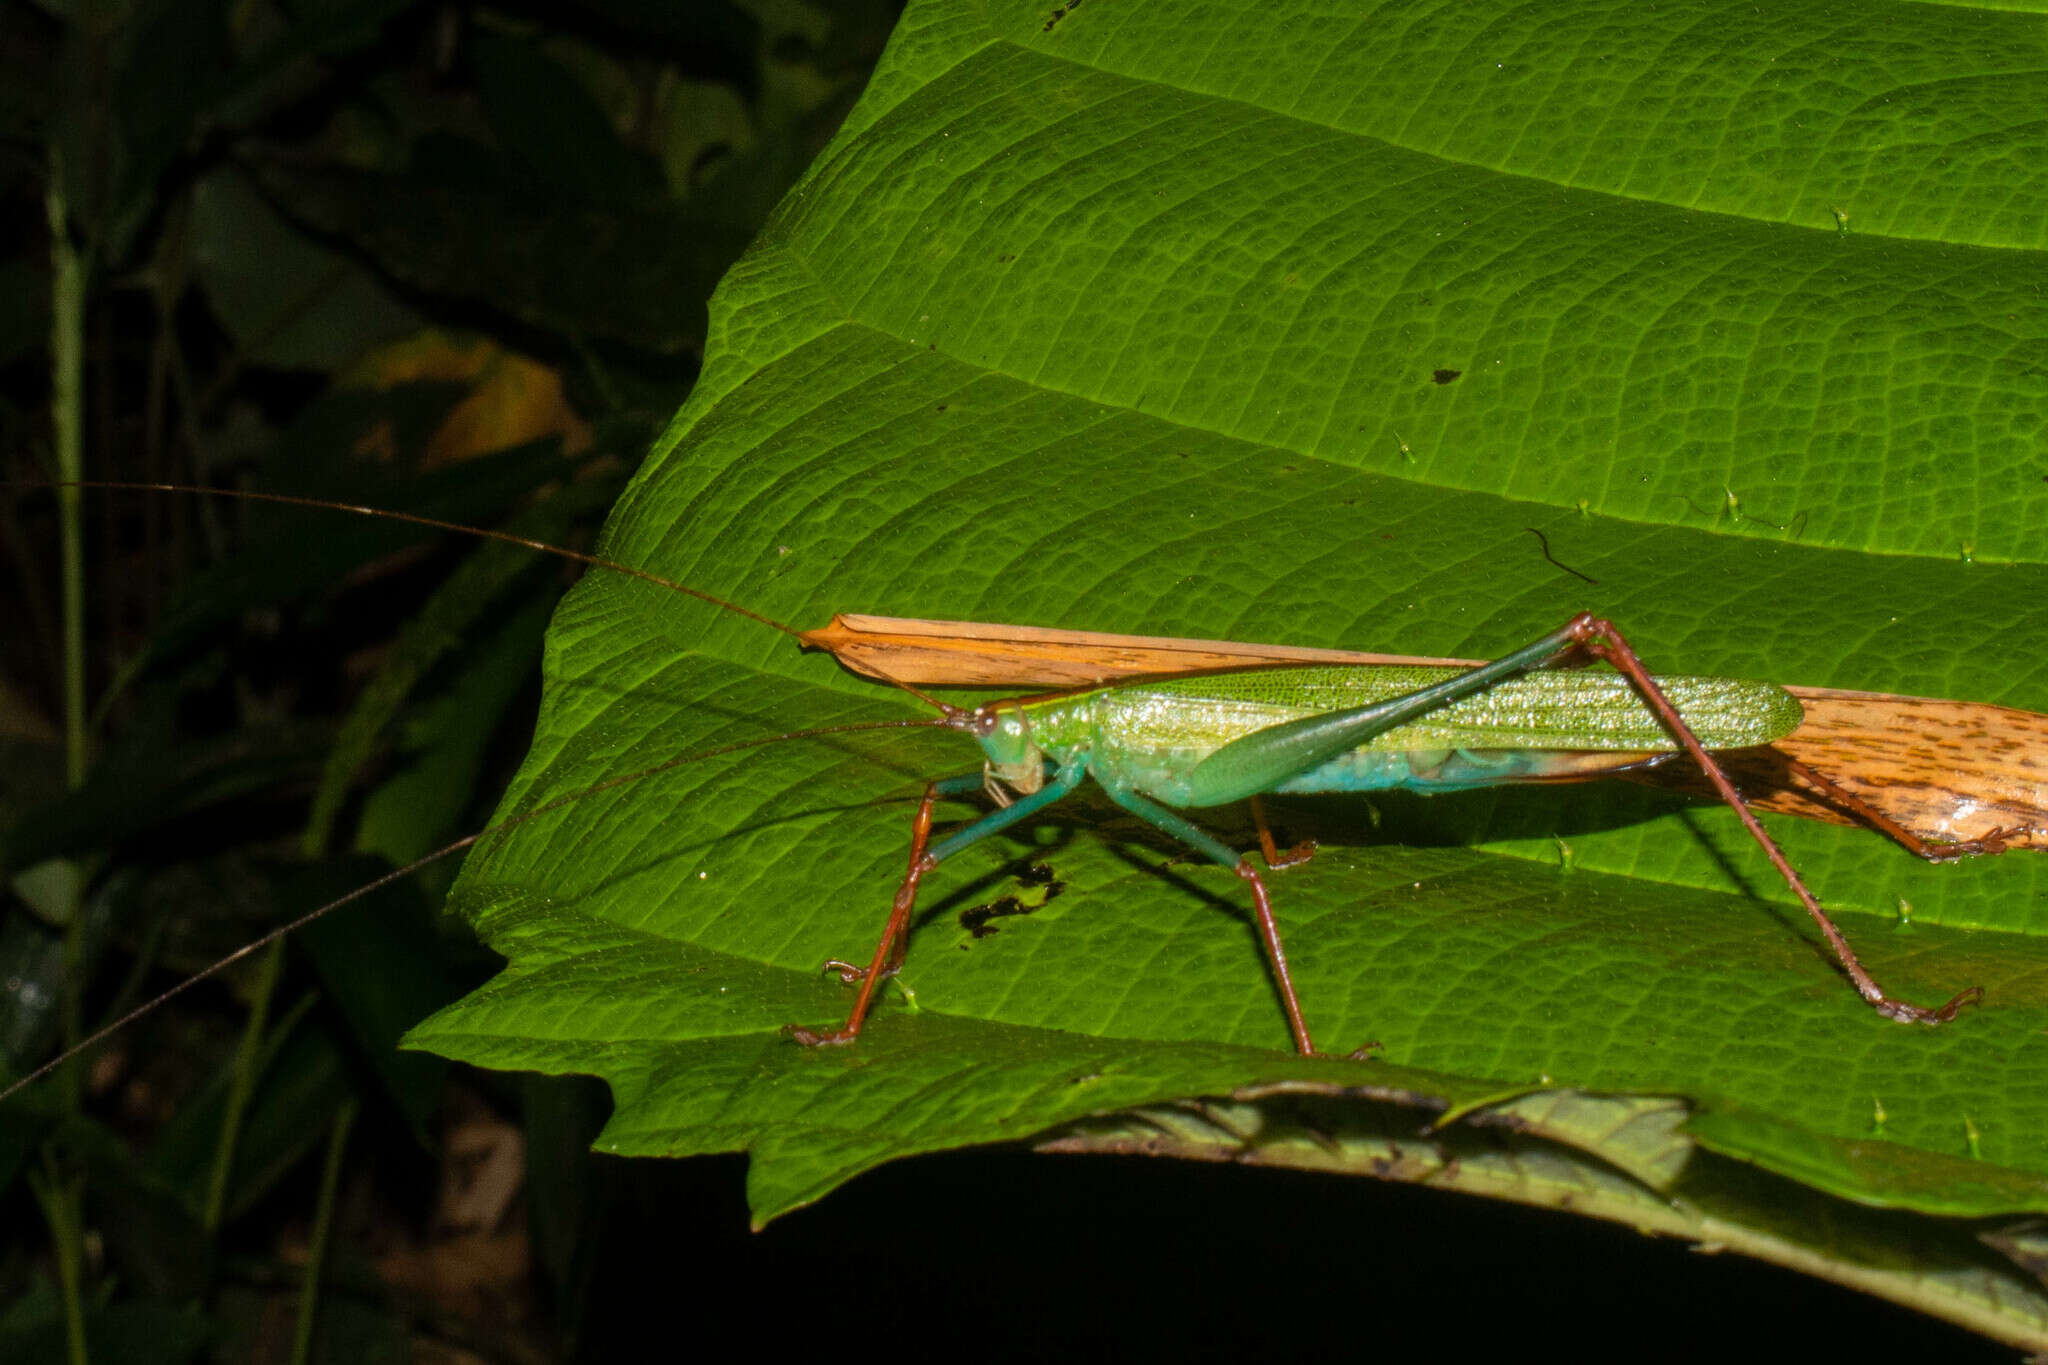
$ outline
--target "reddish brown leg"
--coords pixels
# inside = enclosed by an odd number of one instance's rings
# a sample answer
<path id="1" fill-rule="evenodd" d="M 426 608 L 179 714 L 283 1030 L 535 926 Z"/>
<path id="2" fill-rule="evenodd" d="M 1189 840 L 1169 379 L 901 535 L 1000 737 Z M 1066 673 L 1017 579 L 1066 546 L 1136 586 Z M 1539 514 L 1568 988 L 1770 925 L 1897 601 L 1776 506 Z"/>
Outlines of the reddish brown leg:
<path id="1" fill-rule="evenodd" d="M 1269 870 L 1278 871 L 1302 864 L 1313 858 L 1318 848 L 1314 840 L 1305 840 L 1284 851 L 1278 848 L 1270 827 L 1261 796 L 1254 795 L 1248 800 L 1258 833 L 1262 855 Z"/>
<path id="2" fill-rule="evenodd" d="M 928 784 L 913 821 L 913 836 L 906 874 L 895 895 L 891 911 L 871 963 L 865 969 L 837 959 L 827 960 L 823 969 L 836 971 L 848 985 L 857 980 L 861 986 L 847 1019 L 839 1029 L 824 1033 L 794 1025 L 785 1026 L 784 1032 L 799 1043 L 811 1047 L 852 1042 L 859 1035 L 879 984 L 901 966 L 907 947 L 909 924 L 920 879 L 935 864 L 927 856 L 933 809 L 940 793 L 937 783 Z"/>
<path id="3" fill-rule="evenodd" d="M 1241 859 L 1233 870 L 1251 886 L 1258 929 L 1280 992 L 1290 1029 L 1298 1052 L 1306 1056 L 1318 1055 L 1303 1016 L 1288 966 L 1278 927 L 1271 910 L 1268 894 L 1261 878 L 1248 859 Z"/>
<path id="4" fill-rule="evenodd" d="M 1272 913 L 1267 889 L 1249 858 L 1213 837 L 1176 812 L 1139 793 L 1117 785 L 1104 784 L 1103 790 L 1112 800 L 1144 821 L 1235 873 L 1251 886 L 1257 927 L 1297 1050 L 1304 1055 L 1318 1055 L 1304 1019 L 1276 921 Z"/>
<path id="5" fill-rule="evenodd" d="M 1981 999 L 1984 991 L 1976 985 L 1963 990 L 1938 1009 L 1931 1010 L 1889 997 L 1863 967 L 1851 947 L 1741 797 L 1722 769 L 1697 739 L 1612 622 L 1583 613 L 1566 626 L 1567 633 L 1592 655 L 1606 661 L 1625 674 L 1738 817 L 1824 934 L 1837 959 L 1864 999 L 1884 1017 L 1903 1022 L 1940 1023 L 1951 1021 L 1963 1005 Z"/>
<path id="6" fill-rule="evenodd" d="M 1786 770 L 1839 809 L 1898 843 L 1916 856 L 1931 862 L 1949 861 L 1969 856 L 2001 853 L 2007 850 L 2009 830 L 1996 828 L 1974 839 L 1945 842 L 1927 840 L 1893 820 L 1878 808 L 1802 762 L 1787 759 Z"/>

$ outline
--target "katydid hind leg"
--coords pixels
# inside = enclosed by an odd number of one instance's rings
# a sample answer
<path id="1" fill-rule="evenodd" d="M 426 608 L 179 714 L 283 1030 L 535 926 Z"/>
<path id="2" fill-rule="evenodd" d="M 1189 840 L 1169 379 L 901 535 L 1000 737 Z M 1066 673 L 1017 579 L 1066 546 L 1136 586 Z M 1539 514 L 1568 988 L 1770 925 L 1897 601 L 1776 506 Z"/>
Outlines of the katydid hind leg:
<path id="1" fill-rule="evenodd" d="M 1583 612 L 1561 628 L 1501 658 L 1442 683 L 1371 705 L 1270 726 L 1226 744 L 1207 757 L 1192 773 L 1193 805 L 1206 806 L 1254 795 L 1420 715 L 1486 689 L 1507 678 L 1555 663 L 1578 651 L 1616 667 L 1634 687 L 1738 818 L 1821 930 L 1838 963 L 1867 1002 L 1883 1016 L 1902 1022 L 1940 1023 L 1951 1021 L 1962 1006 L 1981 998 L 1982 990 L 1973 985 L 1931 1010 L 1889 996 L 1868 973 L 1841 932 L 1753 814 L 1720 765 L 1698 740 L 1613 623 Z"/>
<path id="2" fill-rule="evenodd" d="M 1957 993 L 1942 1006 L 1931 1009 L 1900 1000 L 1887 994 L 1864 968 L 1854 950 L 1738 792 L 1719 763 L 1697 739 L 1621 633 L 1611 622 L 1584 612 L 1563 628 L 1583 649 L 1624 674 L 1739 819 L 1823 933 L 1838 963 L 1865 1001 L 1884 1017 L 1900 1022 L 1935 1024 L 1952 1021 L 1962 1007 L 1982 999 L 1982 988 L 1973 985 Z"/>

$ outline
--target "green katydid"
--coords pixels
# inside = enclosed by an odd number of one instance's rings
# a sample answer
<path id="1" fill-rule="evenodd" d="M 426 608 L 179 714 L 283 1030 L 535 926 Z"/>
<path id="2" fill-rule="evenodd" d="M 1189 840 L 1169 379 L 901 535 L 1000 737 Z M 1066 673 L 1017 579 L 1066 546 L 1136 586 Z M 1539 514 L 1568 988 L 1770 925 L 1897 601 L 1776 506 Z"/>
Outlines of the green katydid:
<path id="1" fill-rule="evenodd" d="M 1936 1009 L 1899 1001 L 1878 985 L 1738 793 L 1712 752 L 1772 743 L 1790 733 L 1802 718 L 1798 700 L 1773 684 L 1710 678 L 1653 679 L 1613 624 L 1585 614 L 1492 663 L 1470 668 L 1389 664 L 1259 667 L 1086 688 L 958 708 L 875 666 L 865 670 L 939 712 L 937 719 L 827 727 L 722 746 L 716 752 L 849 729 L 935 725 L 966 733 L 982 750 L 982 770 L 928 783 L 914 817 L 909 864 L 868 965 L 832 960 L 824 965 L 859 988 L 844 1024 L 829 1031 L 791 1024 L 785 1032 L 807 1046 L 848 1043 L 859 1037 L 880 983 L 902 965 L 919 884 L 940 862 L 1041 812 L 1092 776 L 1116 805 L 1247 882 L 1264 951 L 1298 1052 L 1316 1053 L 1264 881 L 1250 861 L 1179 813 L 1277 793 L 1389 790 L 1444 791 L 1515 782 L 1572 781 L 1684 753 L 1696 764 L 1803 904 L 1861 997 L 1884 1017 L 1902 1022 L 1945 1023 L 1983 992 L 1971 985 Z M 213 494 L 382 517 L 511 543 L 650 582 L 803 640 L 805 633 L 729 600 L 627 565 L 507 534 L 404 513 L 277 495 L 171 486 L 86 483 L 78 486 Z M 366 888 L 307 914 L 166 992 L 0 1093 L 2 1099 L 149 1009 L 264 944 L 366 893 Z M 930 831 L 939 799 L 988 792 L 999 808 L 934 842 Z M 1938 860 L 1999 849 L 1996 836 L 1939 845 L 1902 837 L 1916 854 Z M 435 852 L 376 885 L 589 793 L 564 797 Z M 1554 669 L 1574 656 L 1611 663 L 1616 674 Z M 699 752 L 655 766 L 653 773 L 705 755 Z M 1276 855 L 1260 819 L 1268 861 Z"/>
<path id="2" fill-rule="evenodd" d="M 1315 1053 L 1264 883 L 1252 862 L 1178 813 L 1276 793 L 1457 790 L 1506 783 L 1580 779 L 1600 770 L 1599 754 L 1689 755 L 1807 909 L 1861 996 L 1884 1017 L 1902 1022 L 1944 1023 L 1983 992 L 1973 985 L 1934 1010 L 1898 1000 L 1880 988 L 1729 780 L 1710 750 L 1762 746 L 1789 735 L 1802 718 L 1798 701 L 1774 684 L 1711 678 L 1653 679 L 1613 623 L 1584 613 L 1547 635 L 1491 663 L 1468 669 L 1383 665 L 1265 667 L 1115 685 L 945 710 L 942 723 L 971 735 L 984 752 L 986 772 L 929 783 L 914 821 L 910 863 L 869 966 L 827 963 L 861 989 L 843 1026 L 828 1033 L 792 1027 L 792 1035 L 809 1044 L 850 1042 L 859 1035 L 880 979 L 901 965 L 919 882 L 937 863 L 1059 801 L 1091 775 L 1115 804 L 1247 882 L 1265 952 L 1298 1052 Z M 985 786 L 1017 798 L 935 843 L 929 838 L 934 803 Z M 1996 837 L 1963 843 L 1912 846 L 1925 857 L 1946 858 L 1987 851 L 1999 843 Z M 1609 662 L 1621 675 L 1543 671 L 1575 654 Z"/>

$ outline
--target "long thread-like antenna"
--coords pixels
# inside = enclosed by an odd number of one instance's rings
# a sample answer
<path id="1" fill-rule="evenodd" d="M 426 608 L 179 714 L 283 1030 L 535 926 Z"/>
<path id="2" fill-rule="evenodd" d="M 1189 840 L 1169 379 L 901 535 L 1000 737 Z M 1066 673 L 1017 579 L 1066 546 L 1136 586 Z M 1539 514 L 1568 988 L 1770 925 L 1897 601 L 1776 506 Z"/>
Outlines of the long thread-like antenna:
<path id="1" fill-rule="evenodd" d="M 554 800 L 457 840 L 389 872 L 274 929 L 193 974 L 96 1031 L 55 1057 L 0 1090 L 1 1103 L 131 1024 L 246 957 L 330 913 L 381 890 L 446 857 L 531 820 L 597 794 L 659 774 L 687 763 L 776 743 L 843 733 L 888 729 L 943 727 L 948 721 L 938 718 L 926 720 L 898 720 L 844 723 L 755 738 L 686 753 L 633 773 L 617 776 Z"/>
<path id="2" fill-rule="evenodd" d="M 804 643 L 802 632 L 788 624 L 701 589 L 617 561 L 509 533 L 411 513 L 302 496 L 237 489 L 210 488 L 196 485 L 96 480 L 73 480 L 42 483 L 10 482 L 0 485 L 12 489 L 88 489 L 106 491 L 151 492 L 206 496 L 341 512 L 381 520 L 393 520 L 457 534 L 507 543 L 640 580 L 698 600 L 766 626 Z M 959 710 L 909 683 L 875 670 L 872 675 L 946 715 L 955 715 Z"/>

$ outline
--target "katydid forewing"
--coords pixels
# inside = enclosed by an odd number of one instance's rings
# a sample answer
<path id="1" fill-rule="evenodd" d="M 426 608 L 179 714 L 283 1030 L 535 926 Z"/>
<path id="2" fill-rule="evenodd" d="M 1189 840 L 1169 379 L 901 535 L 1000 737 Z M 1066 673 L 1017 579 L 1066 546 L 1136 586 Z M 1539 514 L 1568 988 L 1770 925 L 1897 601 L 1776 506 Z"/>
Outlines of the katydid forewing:
<path id="1" fill-rule="evenodd" d="M 1945 1023 L 1982 991 L 1970 986 L 1936 1009 L 1891 998 L 1871 977 L 1725 775 L 1709 749 L 1769 743 L 1797 725 L 1798 705 L 1777 688 L 1688 678 L 1669 684 L 1683 699 L 1676 706 L 1611 623 L 1583 614 L 1528 646 L 1482 668 L 1426 671 L 1371 665 L 1342 669 L 1273 667 L 1160 683 L 1138 683 L 956 707 L 875 665 L 866 670 L 940 713 L 937 719 L 877 724 L 943 726 L 972 736 L 984 751 L 982 771 L 928 784 L 914 818 L 910 865 L 898 889 L 881 939 L 866 966 L 834 959 L 825 965 L 859 988 L 845 1024 L 829 1032 L 791 1024 L 790 1035 L 809 1046 L 856 1039 L 881 981 L 902 965 L 920 880 L 946 857 L 1032 816 L 1092 775 L 1117 805 L 1241 878 L 1250 891 L 1264 951 L 1297 1051 L 1316 1051 L 1262 876 L 1252 863 L 1176 812 L 1284 791 L 1455 789 L 1505 782 L 1579 780 L 1607 768 L 1656 761 L 1681 749 L 1695 763 L 1812 917 L 1859 994 L 1884 1017 L 1904 1022 Z M 698 759 L 777 741 L 879 726 L 862 722 L 714 746 L 549 802 L 443 849 L 301 917 L 138 1009 L 9 1088 L 9 1094 L 187 986 L 298 926 L 479 839 L 643 775 Z M 804 633 L 723 598 L 622 564 L 515 535 L 359 506 L 240 492 L 225 495 L 305 505 L 488 537 L 649 582 L 802 640 Z M 986 789 L 997 809 L 931 843 L 935 802 Z M 1980 840 L 1931 845 L 1906 836 L 1915 853 L 1937 860 L 1999 849 L 1997 832 Z M 1612 663 L 1622 676 L 1541 672 L 1575 656 Z M 217 491 L 112 484 L 164 493 Z"/>

